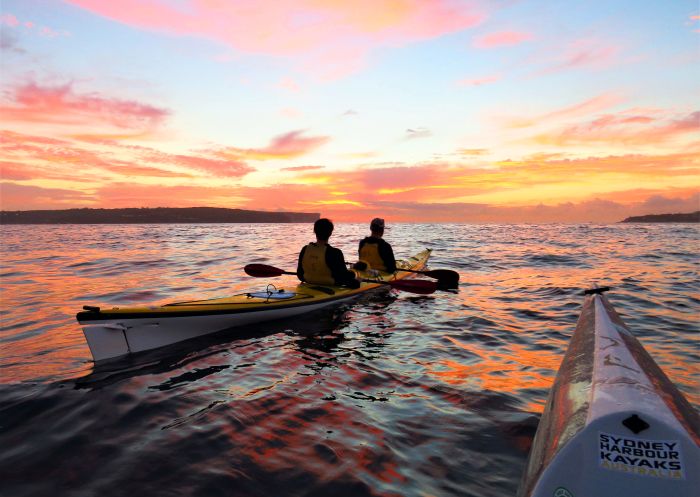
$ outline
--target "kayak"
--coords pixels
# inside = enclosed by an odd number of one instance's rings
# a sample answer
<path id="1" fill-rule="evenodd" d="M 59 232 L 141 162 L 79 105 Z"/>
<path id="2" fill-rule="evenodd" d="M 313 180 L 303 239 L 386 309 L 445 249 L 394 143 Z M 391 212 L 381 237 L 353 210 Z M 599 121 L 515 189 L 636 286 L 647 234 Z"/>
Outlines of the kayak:
<path id="1" fill-rule="evenodd" d="M 289 290 L 272 290 L 256 291 L 219 298 L 172 303 L 158 306 L 102 309 L 95 306 L 84 306 L 76 317 L 81 326 L 94 360 L 99 361 L 153 349 L 239 326 L 296 316 L 352 299 L 368 291 L 386 286 L 392 282 L 412 276 L 408 270 L 420 270 L 425 266 L 432 250 L 427 249 L 405 260 L 397 262 L 397 273 L 382 273 L 370 270 L 356 271 L 362 282 L 357 289 L 299 283 Z M 275 288 L 270 284 L 266 288 Z"/>
<path id="2" fill-rule="evenodd" d="M 603 294 L 608 288 L 587 289 L 583 309 L 552 388 L 535 436 L 518 494 L 522 497 L 700 497 L 700 416 L 632 334 Z"/>

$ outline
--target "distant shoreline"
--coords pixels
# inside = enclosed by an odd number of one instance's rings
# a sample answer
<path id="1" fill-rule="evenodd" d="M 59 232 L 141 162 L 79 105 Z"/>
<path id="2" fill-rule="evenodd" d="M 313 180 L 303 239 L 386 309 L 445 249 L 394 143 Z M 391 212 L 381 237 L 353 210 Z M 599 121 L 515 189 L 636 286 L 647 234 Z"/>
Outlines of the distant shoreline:
<path id="1" fill-rule="evenodd" d="M 89 208 L 58 210 L 6 211 L 0 211 L 0 224 L 163 224 L 230 223 L 311 223 L 320 218 L 320 213 L 316 213 L 256 211 L 239 209 L 204 207 L 180 208 L 164 208 L 139 208 L 95 209 Z"/>
<path id="2" fill-rule="evenodd" d="M 696 211 L 689 213 L 657 214 L 653 215 L 635 216 L 624 219 L 621 223 L 700 223 L 700 211 Z"/>

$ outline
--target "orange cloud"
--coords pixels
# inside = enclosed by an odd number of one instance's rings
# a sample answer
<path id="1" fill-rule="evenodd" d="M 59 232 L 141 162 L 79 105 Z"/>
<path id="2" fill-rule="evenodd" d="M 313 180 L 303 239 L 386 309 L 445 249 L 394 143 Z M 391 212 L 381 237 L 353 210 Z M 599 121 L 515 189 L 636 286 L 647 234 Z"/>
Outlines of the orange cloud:
<path id="1" fill-rule="evenodd" d="M 325 71 L 324 77 L 336 77 L 363 66 L 368 51 L 374 46 L 399 46 L 460 31 L 475 25 L 486 17 L 471 2 L 459 3 L 449 0 L 357 0 L 350 2 L 339 0 L 324 1 L 314 0 L 281 0 L 266 3 L 264 9 L 256 0 L 243 0 L 228 2 L 201 1 L 188 3 L 186 7 L 177 3 L 168 3 L 157 0 L 122 0 L 116 3 L 97 0 L 68 0 L 73 4 L 105 17 L 139 28 L 163 32 L 181 36 L 196 36 L 214 40 L 242 52 L 290 57 L 300 57 L 308 62 L 304 66 L 308 69 Z"/>
<path id="2" fill-rule="evenodd" d="M 112 208 L 125 207 L 190 207 L 201 206 L 224 207 L 238 207 L 243 202 L 236 187 L 213 187 L 182 185 L 154 187 L 137 183 L 110 183 L 97 189 L 92 200 L 95 207 L 108 207 Z"/>
<path id="3" fill-rule="evenodd" d="M 477 149 L 468 149 L 464 148 L 457 151 L 458 155 L 467 156 L 479 156 L 487 154 L 489 152 L 488 149 L 479 148 Z"/>
<path id="4" fill-rule="evenodd" d="M 90 170 L 99 169 L 126 177 L 193 178 L 198 170 L 212 176 L 236 178 L 241 177 L 253 171 L 252 167 L 241 161 L 215 158 L 198 155 L 170 154 L 146 147 L 130 146 L 121 145 L 117 142 L 105 141 L 98 142 L 96 148 L 86 148 L 69 141 L 21 134 L 8 131 L 0 131 L 0 149 L 7 158 L 13 161 L 12 169 L 14 176 L 34 174 L 31 179 L 60 179 L 76 181 L 90 176 Z M 170 168 L 186 168 L 189 172 L 174 171 Z M 165 167 L 154 167 L 153 164 L 161 164 Z M 88 141 L 88 146 L 93 147 L 92 143 Z"/>
<path id="5" fill-rule="evenodd" d="M 473 45 L 478 48 L 491 48 L 516 45 L 532 39 L 533 35 L 530 33 L 511 31 L 504 31 L 500 32 L 495 32 L 484 35 L 475 39 Z"/>
<path id="6" fill-rule="evenodd" d="M 73 207 L 90 205 L 92 199 L 90 195 L 77 190 L 54 188 L 46 188 L 28 185 L 23 185 L 4 181 L 0 183 L 0 207 L 4 210 L 28 210 L 69 208 Z"/>
<path id="7" fill-rule="evenodd" d="M 302 156 L 312 151 L 330 141 L 330 137 L 324 136 L 313 136 L 309 137 L 303 136 L 304 130 L 295 130 L 273 138 L 271 142 L 267 147 L 255 149 L 243 149 L 230 147 L 217 151 L 217 154 L 223 157 L 240 159 L 257 160 L 263 161 L 273 159 L 289 159 Z"/>
<path id="8" fill-rule="evenodd" d="M 31 169 L 25 164 L 8 161 L 0 161 L 0 178 L 7 180 L 12 180 L 19 181 L 32 179 L 36 177 Z"/>
<path id="9" fill-rule="evenodd" d="M 151 128 L 161 123 L 170 113 L 166 110 L 138 102 L 105 97 L 96 93 L 86 94 L 79 94 L 74 91 L 71 83 L 58 86 L 43 86 L 30 82 L 15 87 L 10 90 L 8 99 L 0 105 L 0 113 L 5 121 L 13 121 L 35 123 L 48 123 L 72 125 L 93 125 L 97 123 L 107 124 L 121 128 Z"/>

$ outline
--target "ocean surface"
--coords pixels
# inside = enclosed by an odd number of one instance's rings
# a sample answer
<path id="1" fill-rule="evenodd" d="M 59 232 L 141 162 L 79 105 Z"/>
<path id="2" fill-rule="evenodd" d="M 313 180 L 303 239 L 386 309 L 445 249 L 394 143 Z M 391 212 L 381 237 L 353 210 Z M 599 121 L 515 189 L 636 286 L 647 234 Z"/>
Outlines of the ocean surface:
<path id="1" fill-rule="evenodd" d="M 294 276 L 258 280 L 245 275 L 242 266 L 258 261 L 294 271 L 299 248 L 312 239 L 312 225 L 108 225 L 0 226 L 0 493 L 5 497 L 34 496 L 247 496 L 417 496 L 513 496 L 549 390 L 578 317 L 584 289 L 595 283 L 614 287 L 607 297 L 649 352 L 696 407 L 700 406 L 700 227 L 696 225 L 502 225 L 398 224 L 385 232 L 399 258 L 432 247 L 431 269 L 450 268 L 462 274 L 459 290 L 423 296 L 382 289 L 347 304 L 288 321 L 263 323 L 179 344 L 96 367 L 74 315 L 86 304 L 108 307 L 219 297 L 274 285 L 283 289 L 294 284 Z M 358 240 L 367 234 L 366 225 L 340 224 L 330 241 L 353 261 Z"/>

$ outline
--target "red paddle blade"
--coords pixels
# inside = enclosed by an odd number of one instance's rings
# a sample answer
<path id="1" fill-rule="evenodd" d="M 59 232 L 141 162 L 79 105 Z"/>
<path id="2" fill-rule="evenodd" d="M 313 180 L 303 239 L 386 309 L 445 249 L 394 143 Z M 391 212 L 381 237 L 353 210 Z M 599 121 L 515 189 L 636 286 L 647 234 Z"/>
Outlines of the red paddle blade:
<path id="1" fill-rule="evenodd" d="M 244 267 L 244 272 L 250 276 L 257 277 L 275 277 L 284 274 L 284 271 L 278 268 L 271 266 L 263 264 L 249 264 Z"/>
<path id="2" fill-rule="evenodd" d="M 423 280 L 415 280 L 410 279 L 406 280 L 396 280 L 388 281 L 387 283 L 394 288 L 404 291 L 419 294 L 431 294 L 435 292 L 437 288 L 437 283 L 433 281 Z"/>

